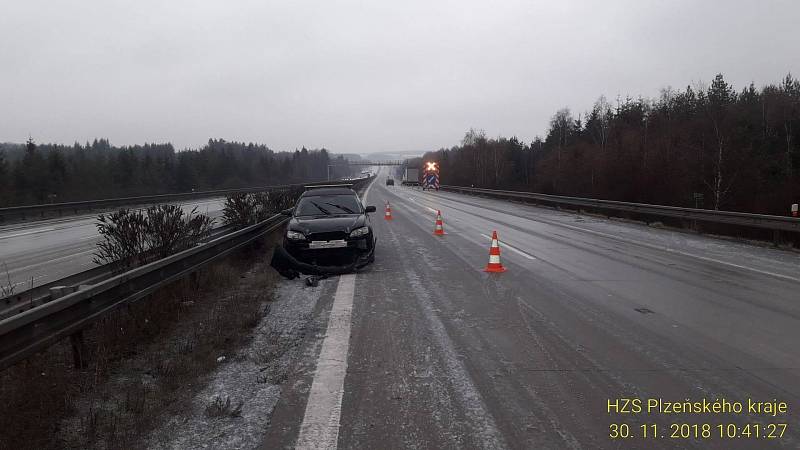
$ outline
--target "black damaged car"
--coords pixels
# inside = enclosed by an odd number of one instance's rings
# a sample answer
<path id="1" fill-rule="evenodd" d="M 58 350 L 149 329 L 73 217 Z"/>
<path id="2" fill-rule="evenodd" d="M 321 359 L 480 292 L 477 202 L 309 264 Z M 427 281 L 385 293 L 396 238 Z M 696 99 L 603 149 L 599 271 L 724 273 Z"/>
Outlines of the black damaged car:
<path id="1" fill-rule="evenodd" d="M 302 263 L 324 266 L 339 266 L 354 265 L 361 267 L 373 261 L 376 239 L 373 232 L 368 214 L 377 210 L 374 206 L 364 206 L 355 191 L 348 187 L 337 186 L 318 186 L 310 187 L 302 194 L 294 208 L 282 212 L 291 216 L 284 239 L 284 249 L 293 257 Z"/>

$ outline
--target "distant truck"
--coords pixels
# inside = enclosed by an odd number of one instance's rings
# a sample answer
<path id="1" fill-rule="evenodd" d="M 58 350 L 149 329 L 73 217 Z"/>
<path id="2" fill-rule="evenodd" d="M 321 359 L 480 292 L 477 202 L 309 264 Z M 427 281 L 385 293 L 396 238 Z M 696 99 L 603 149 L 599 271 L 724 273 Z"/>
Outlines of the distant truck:
<path id="1" fill-rule="evenodd" d="M 406 168 L 404 172 L 401 184 L 404 186 L 420 186 L 419 175 L 419 168 Z"/>

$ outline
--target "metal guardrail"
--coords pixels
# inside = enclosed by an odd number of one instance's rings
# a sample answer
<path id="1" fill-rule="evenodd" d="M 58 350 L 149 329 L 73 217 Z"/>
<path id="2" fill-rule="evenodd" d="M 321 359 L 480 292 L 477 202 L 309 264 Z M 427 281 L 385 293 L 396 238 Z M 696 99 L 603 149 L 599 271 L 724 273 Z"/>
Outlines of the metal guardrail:
<path id="1" fill-rule="evenodd" d="M 470 194 L 479 194 L 499 198 L 511 198 L 533 200 L 555 205 L 566 205 L 606 210 L 630 212 L 653 216 L 677 218 L 700 222 L 732 225 L 778 231 L 800 232 L 800 219 L 798 218 L 748 213 L 699 209 L 595 199 L 552 195 L 531 192 L 475 188 L 447 185 L 441 185 L 441 190 Z"/>
<path id="2" fill-rule="evenodd" d="M 88 211 L 119 206 L 149 204 L 223 196 L 239 193 L 246 193 L 282 190 L 300 187 L 307 185 L 326 183 L 326 181 L 318 181 L 310 183 L 254 187 L 236 189 L 214 190 L 181 193 L 102 199 L 60 203 L 17 206 L 0 208 L 0 223 L 15 217 L 25 219 L 33 217 L 43 217 L 49 213 L 56 213 L 60 216 L 66 212 L 77 214 L 81 211 Z"/>
<path id="3" fill-rule="evenodd" d="M 95 284 L 109 278 L 119 271 L 120 264 L 116 262 L 100 265 L 78 273 L 24 290 L 4 298 L 0 298 L 0 320 L 16 315 L 52 300 L 50 288 L 65 286 L 74 286 Z M 201 242 L 207 242 L 233 230 L 233 226 L 223 225 L 212 230 L 210 235 Z"/>
<path id="4" fill-rule="evenodd" d="M 288 218 L 279 214 L 264 221 L 168 257 L 134 269 L 60 298 L 0 321 L 0 368 L 4 368 L 46 347 L 52 343 L 78 331 L 119 305 L 137 300 L 174 281 L 238 249 L 260 237 L 284 225 Z"/>
<path id="5" fill-rule="evenodd" d="M 10 317 L 0 320 L 0 370 L 5 368 L 43 349 L 69 335 L 76 340 L 82 340 L 81 330 L 117 306 L 143 298 L 158 289 L 199 269 L 281 227 L 288 221 L 288 217 L 278 214 L 261 222 L 224 235 L 178 253 L 112 277 Z M 371 181 L 374 177 L 355 180 L 353 189 L 359 189 Z M 80 360 L 80 354 L 74 341 L 73 349 L 76 353 L 76 365 Z"/>

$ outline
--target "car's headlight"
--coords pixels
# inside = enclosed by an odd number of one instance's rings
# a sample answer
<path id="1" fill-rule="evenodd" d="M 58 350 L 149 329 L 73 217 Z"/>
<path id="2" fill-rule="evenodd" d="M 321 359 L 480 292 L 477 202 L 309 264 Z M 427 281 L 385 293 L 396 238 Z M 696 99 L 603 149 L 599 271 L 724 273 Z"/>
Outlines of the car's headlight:
<path id="1" fill-rule="evenodd" d="M 289 230 L 287 233 L 286 237 L 290 240 L 304 240 L 306 236 L 302 233 L 297 231 Z"/>
<path id="2" fill-rule="evenodd" d="M 367 235 L 369 233 L 369 229 L 367 226 L 363 226 L 354 230 L 350 233 L 350 237 L 355 238 L 355 237 L 359 237 Z"/>

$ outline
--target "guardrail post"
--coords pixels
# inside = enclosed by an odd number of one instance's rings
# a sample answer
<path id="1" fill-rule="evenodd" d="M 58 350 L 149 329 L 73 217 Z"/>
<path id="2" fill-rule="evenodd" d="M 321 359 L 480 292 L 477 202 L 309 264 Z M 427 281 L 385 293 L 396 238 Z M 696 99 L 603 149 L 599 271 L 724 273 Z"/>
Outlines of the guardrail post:
<path id="1" fill-rule="evenodd" d="M 73 355 L 73 361 L 75 369 L 85 369 L 87 365 L 85 355 L 86 357 L 86 347 L 84 339 L 83 331 L 81 330 L 70 335 L 70 341 L 72 349 Z"/>
<path id="2" fill-rule="evenodd" d="M 781 243 L 781 241 L 780 230 L 774 230 L 773 233 L 773 243 L 775 247 L 779 247 Z"/>
<path id="3" fill-rule="evenodd" d="M 86 368 L 86 359 L 87 354 L 83 331 L 80 330 L 70 335 L 70 342 L 73 354 L 73 361 L 75 369 L 82 369 Z M 52 300 L 54 300 L 77 291 L 79 288 L 76 286 L 53 286 L 50 290 Z"/>

